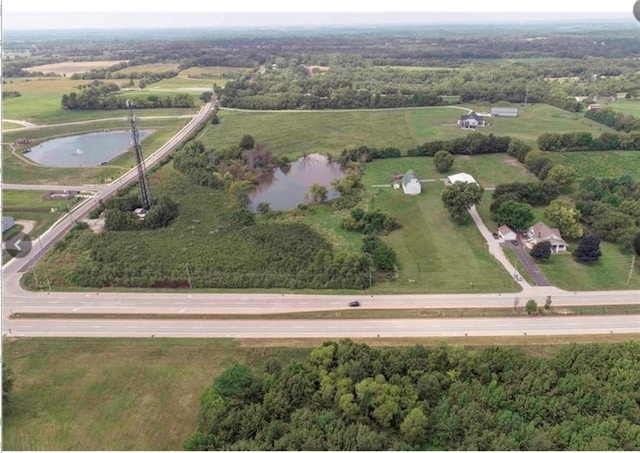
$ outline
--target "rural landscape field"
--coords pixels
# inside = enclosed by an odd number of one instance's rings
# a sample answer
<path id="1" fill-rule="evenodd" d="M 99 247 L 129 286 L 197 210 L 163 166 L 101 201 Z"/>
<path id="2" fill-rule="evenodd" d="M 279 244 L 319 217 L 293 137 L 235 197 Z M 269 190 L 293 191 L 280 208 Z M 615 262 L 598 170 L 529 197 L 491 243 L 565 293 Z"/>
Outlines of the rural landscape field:
<path id="1" fill-rule="evenodd" d="M 3 448 L 11 450 L 633 450 L 640 448 L 640 401 L 637 397 L 640 308 L 640 55 L 637 46 L 637 22 L 612 14 L 608 23 L 597 18 L 518 23 L 510 19 L 464 27 L 454 24 L 359 25 L 268 28 L 199 28 L 120 30 L 8 30 L 4 37 L 2 74 Z"/>

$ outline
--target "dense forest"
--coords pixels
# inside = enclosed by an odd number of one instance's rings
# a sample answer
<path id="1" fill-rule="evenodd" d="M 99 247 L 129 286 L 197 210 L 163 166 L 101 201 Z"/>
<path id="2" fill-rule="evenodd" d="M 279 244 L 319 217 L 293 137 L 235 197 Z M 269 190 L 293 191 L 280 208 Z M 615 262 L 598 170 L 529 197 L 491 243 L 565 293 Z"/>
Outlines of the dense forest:
<path id="1" fill-rule="evenodd" d="M 576 345 L 562 347 L 553 357 L 533 357 L 516 348 L 496 347 L 474 350 L 451 346 L 376 349 L 347 340 L 328 342 L 310 352 L 304 360 L 293 360 L 286 366 L 270 360 L 258 369 L 236 364 L 223 372 L 202 396 L 197 432 L 186 441 L 185 447 L 190 450 L 490 450 L 637 450 L 640 446 L 640 388 L 638 384 L 640 343 Z"/>

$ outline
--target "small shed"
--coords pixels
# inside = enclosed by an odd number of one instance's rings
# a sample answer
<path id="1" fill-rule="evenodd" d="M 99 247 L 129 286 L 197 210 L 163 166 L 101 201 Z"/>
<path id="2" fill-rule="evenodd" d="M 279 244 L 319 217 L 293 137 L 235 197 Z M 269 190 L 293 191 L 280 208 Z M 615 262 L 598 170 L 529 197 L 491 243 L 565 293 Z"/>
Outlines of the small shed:
<path id="1" fill-rule="evenodd" d="M 421 193 L 421 184 L 419 180 L 416 176 L 413 170 L 408 170 L 405 174 L 402 179 L 402 187 L 405 194 L 416 195 Z"/>
<path id="2" fill-rule="evenodd" d="M 518 109 L 516 108 L 504 107 L 494 107 L 492 108 L 491 109 L 491 116 L 494 117 L 517 117 L 518 115 Z"/>
<path id="3" fill-rule="evenodd" d="M 498 237 L 506 241 L 512 241 L 517 239 L 517 235 L 511 228 L 506 225 L 503 225 L 498 228 Z"/>

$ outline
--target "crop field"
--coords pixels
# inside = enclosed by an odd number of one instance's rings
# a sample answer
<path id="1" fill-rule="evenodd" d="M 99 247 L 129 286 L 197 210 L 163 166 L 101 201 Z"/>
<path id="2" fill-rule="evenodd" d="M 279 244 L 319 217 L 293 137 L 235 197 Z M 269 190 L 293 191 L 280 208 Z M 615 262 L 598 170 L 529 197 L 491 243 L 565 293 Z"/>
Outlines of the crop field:
<path id="1" fill-rule="evenodd" d="M 561 164 L 573 167 L 576 171 L 577 179 L 581 179 L 590 176 L 600 178 L 617 178 L 623 175 L 631 175 L 635 181 L 640 181 L 640 151 L 618 151 L 596 152 L 580 152 L 556 153 L 551 152 L 545 153 L 555 164 Z"/>
<path id="2" fill-rule="evenodd" d="M 249 72 L 253 70 L 251 68 L 239 67 L 215 66 L 207 66 L 203 67 L 194 67 L 188 68 L 180 72 L 179 77 L 205 78 L 209 78 L 211 76 L 220 77 L 224 74 L 229 73 L 234 73 Z M 208 77 L 202 77 L 203 75 Z"/>
<path id="3" fill-rule="evenodd" d="M 3 145 L 2 151 L 3 181 L 8 183 L 37 184 L 77 184 L 104 183 L 116 178 L 130 168 L 135 165 L 135 158 L 132 151 L 125 152 L 111 160 L 108 166 L 76 168 L 65 168 L 43 167 L 23 158 L 20 152 L 14 154 L 9 145 Z M 67 135 L 100 131 L 105 128 L 116 129 L 123 128 L 124 121 L 119 121 L 80 124 L 37 129 L 31 129 L 5 134 L 5 141 L 14 140 L 20 136 L 32 140 L 31 146 L 44 140 Z M 154 119 L 140 121 L 141 127 L 155 129 L 154 133 L 144 138 L 141 145 L 145 156 L 155 151 L 186 124 L 187 119 Z"/>
<path id="4" fill-rule="evenodd" d="M 135 72 L 139 73 L 143 72 L 160 73 L 168 71 L 177 70 L 180 64 L 176 63 L 151 63 L 149 64 L 132 66 L 116 71 L 116 74 L 130 74 Z"/>
<path id="5" fill-rule="evenodd" d="M 378 68 L 387 68 L 395 70 L 416 71 L 458 71 L 461 69 L 458 67 L 449 67 L 415 66 L 375 66 Z"/>
<path id="6" fill-rule="evenodd" d="M 93 69 L 100 69 L 112 66 L 126 60 L 111 60 L 107 61 L 87 61 L 81 62 L 69 61 L 42 65 L 24 68 L 24 70 L 32 72 L 55 73 L 69 77 L 74 74 L 87 72 Z"/>
<path id="7" fill-rule="evenodd" d="M 21 97 L 2 99 L 3 116 L 8 119 L 22 120 L 38 124 L 51 124 L 80 121 L 95 119 L 125 117 L 127 113 L 123 110 L 99 110 L 95 111 L 77 110 L 64 110 L 61 106 L 61 96 L 75 90 L 77 86 L 88 83 L 85 81 L 68 79 L 70 78 L 35 78 L 8 79 L 8 83 L 3 88 L 8 90 L 21 92 Z M 155 116 L 178 115 L 193 113 L 193 109 L 142 109 L 136 112 L 140 116 Z M 107 80 L 121 85 L 127 80 Z"/>

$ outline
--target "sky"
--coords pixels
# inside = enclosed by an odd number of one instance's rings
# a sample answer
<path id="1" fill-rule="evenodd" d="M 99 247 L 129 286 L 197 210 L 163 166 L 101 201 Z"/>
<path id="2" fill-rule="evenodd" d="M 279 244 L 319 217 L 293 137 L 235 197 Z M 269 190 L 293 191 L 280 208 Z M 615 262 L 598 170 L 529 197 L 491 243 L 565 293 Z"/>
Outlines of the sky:
<path id="1" fill-rule="evenodd" d="M 552 15 L 530 14 L 535 13 L 571 13 L 579 17 L 587 13 L 625 13 L 631 15 L 635 0 L 462 0 L 447 1 L 433 0 L 326 0 L 311 2 L 300 0 L 152 0 L 3 0 L 2 5 L 2 25 L 4 29 L 127 28 L 137 25 L 141 28 L 223 26 L 233 26 L 246 25 L 246 17 L 233 13 L 251 13 L 251 24 L 262 26 L 272 26 L 328 24 L 411 22 L 422 21 L 427 18 L 437 21 L 451 16 L 440 13 L 455 13 L 458 18 L 462 13 L 466 19 L 490 17 L 496 13 L 512 13 L 508 17 L 519 20 L 530 18 L 552 18 Z M 143 13 L 124 17 L 121 13 Z M 405 14 L 387 14 L 391 12 Z"/>

